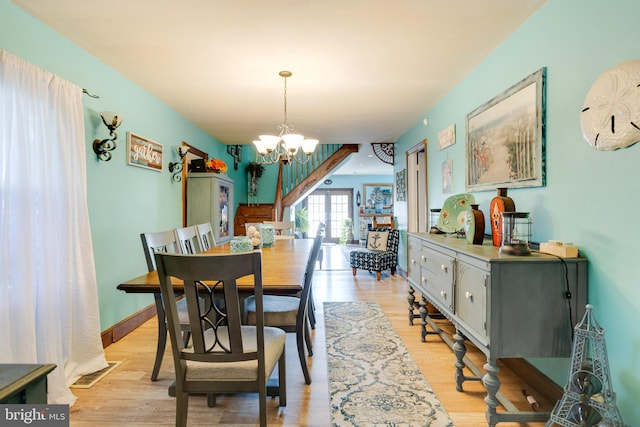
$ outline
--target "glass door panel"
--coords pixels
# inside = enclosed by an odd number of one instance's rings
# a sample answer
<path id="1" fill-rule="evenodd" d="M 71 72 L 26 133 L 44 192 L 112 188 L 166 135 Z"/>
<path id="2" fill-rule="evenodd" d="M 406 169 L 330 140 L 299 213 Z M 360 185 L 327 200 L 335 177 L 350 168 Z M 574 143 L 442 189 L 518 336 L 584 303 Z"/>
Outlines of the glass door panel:
<path id="1" fill-rule="evenodd" d="M 344 218 L 348 218 L 353 220 L 353 191 L 350 189 L 324 189 L 317 190 L 307 197 L 306 202 L 310 222 L 309 235 L 311 236 L 315 233 L 320 222 L 325 222 L 326 226 L 324 242 L 329 242 L 338 243 L 341 236 Z"/>

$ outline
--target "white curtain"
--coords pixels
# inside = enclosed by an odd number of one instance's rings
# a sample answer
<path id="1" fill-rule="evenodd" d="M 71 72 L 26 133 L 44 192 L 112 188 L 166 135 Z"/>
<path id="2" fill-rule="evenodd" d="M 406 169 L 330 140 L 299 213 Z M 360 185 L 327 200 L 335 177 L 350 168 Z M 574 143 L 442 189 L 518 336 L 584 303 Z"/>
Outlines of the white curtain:
<path id="1" fill-rule="evenodd" d="M 82 96 L 82 89 L 11 54 L 0 48 L 0 326 L 0 363 L 54 363 L 58 366 L 48 377 L 48 400 L 50 404 L 72 404 L 76 399 L 68 387 L 82 375 L 107 367 L 100 336 L 98 297 L 86 195 L 86 166 Z"/>

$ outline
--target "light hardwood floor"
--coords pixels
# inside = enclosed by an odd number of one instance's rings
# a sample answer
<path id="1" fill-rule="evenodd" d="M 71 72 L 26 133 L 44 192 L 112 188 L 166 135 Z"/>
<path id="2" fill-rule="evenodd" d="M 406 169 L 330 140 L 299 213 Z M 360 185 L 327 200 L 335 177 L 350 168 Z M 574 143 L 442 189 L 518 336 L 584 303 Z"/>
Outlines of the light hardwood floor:
<path id="1" fill-rule="evenodd" d="M 277 399 L 269 399 L 269 425 L 322 427 L 331 426 L 323 318 L 323 301 L 374 301 L 378 302 L 456 425 L 460 427 L 473 427 L 486 426 L 485 414 L 484 391 L 481 382 L 465 382 L 463 392 L 456 392 L 454 378 L 454 355 L 450 349 L 438 336 L 428 335 L 426 344 L 420 341 L 420 328 L 417 321 L 413 327 L 408 322 L 407 283 L 405 278 L 383 274 L 381 282 L 377 282 L 374 275 L 360 270 L 354 279 L 339 247 L 326 247 L 322 269 L 316 270 L 313 288 L 318 323 L 313 335 L 314 355 L 309 360 L 313 384 L 305 385 L 297 357 L 294 334 L 287 334 L 287 379 L 288 401 L 286 407 L 279 407 Z M 105 348 L 108 361 L 123 361 L 120 365 L 90 389 L 73 389 L 78 399 L 71 409 L 71 426 L 170 426 L 175 424 L 175 400 L 166 393 L 173 376 L 173 366 L 170 348 L 167 349 L 158 381 L 152 382 L 150 376 L 154 358 L 157 332 L 156 320 L 152 319 L 119 341 Z M 188 418 L 188 425 L 256 426 L 258 418 L 257 398 L 254 394 L 219 396 L 215 409 L 207 407 L 205 396 L 191 396 Z M 554 402 L 548 402 L 532 387 L 499 362 L 502 385 L 500 390 L 521 410 L 529 410 L 529 404 L 521 392 L 524 388 L 537 399 L 541 406 L 540 410 L 551 410 Z M 484 363 L 484 356 L 469 344 L 468 356 L 480 366 Z M 499 423 L 500 427 L 521 426 L 543 426 L 545 423 Z M 438 324 L 451 334 L 455 331 L 447 321 L 439 319 Z"/>

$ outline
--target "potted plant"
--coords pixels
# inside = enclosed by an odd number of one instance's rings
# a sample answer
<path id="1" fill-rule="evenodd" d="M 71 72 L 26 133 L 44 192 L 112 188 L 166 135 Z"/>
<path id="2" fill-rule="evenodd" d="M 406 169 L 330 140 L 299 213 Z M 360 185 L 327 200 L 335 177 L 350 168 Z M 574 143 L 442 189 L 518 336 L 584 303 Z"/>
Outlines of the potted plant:
<path id="1" fill-rule="evenodd" d="M 350 243 L 353 239 L 353 220 L 350 218 L 344 218 L 341 230 L 341 234 L 339 240 L 339 244 L 346 244 Z"/>
<path id="2" fill-rule="evenodd" d="M 295 225 L 296 231 L 300 231 L 305 239 L 309 228 L 308 209 L 305 207 L 295 211 Z"/>
<path id="3" fill-rule="evenodd" d="M 258 180 L 262 175 L 264 171 L 264 166 L 256 162 L 251 162 L 246 165 L 245 171 L 250 175 L 250 186 L 249 191 L 250 195 L 255 196 L 258 194 Z"/>

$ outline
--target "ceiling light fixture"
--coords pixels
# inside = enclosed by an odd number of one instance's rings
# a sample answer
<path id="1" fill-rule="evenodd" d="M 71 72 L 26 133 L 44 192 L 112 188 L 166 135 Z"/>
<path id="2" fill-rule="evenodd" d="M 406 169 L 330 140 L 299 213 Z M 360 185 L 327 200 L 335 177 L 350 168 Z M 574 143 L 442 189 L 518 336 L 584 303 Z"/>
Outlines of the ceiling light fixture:
<path id="1" fill-rule="evenodd" d="M 303 164 L 309 161 L 314 150 L 319 141 L 315 139 L 305 139 L 303 135 L 295 133 L 293 126 L 289 125 L 287 119 L 287 78 L 292 76 L 291 71 L 280 71 L 279 75 L 284 78 L 284 119 L 282 123 L 278 125 L 279 135 L 259 135 L 260 140 L 253 141 L 257 151 L 256 158 L 256 162 L 262 164 L 272 164 L 281 161 L 286 164 L 292 161 Z"/>

